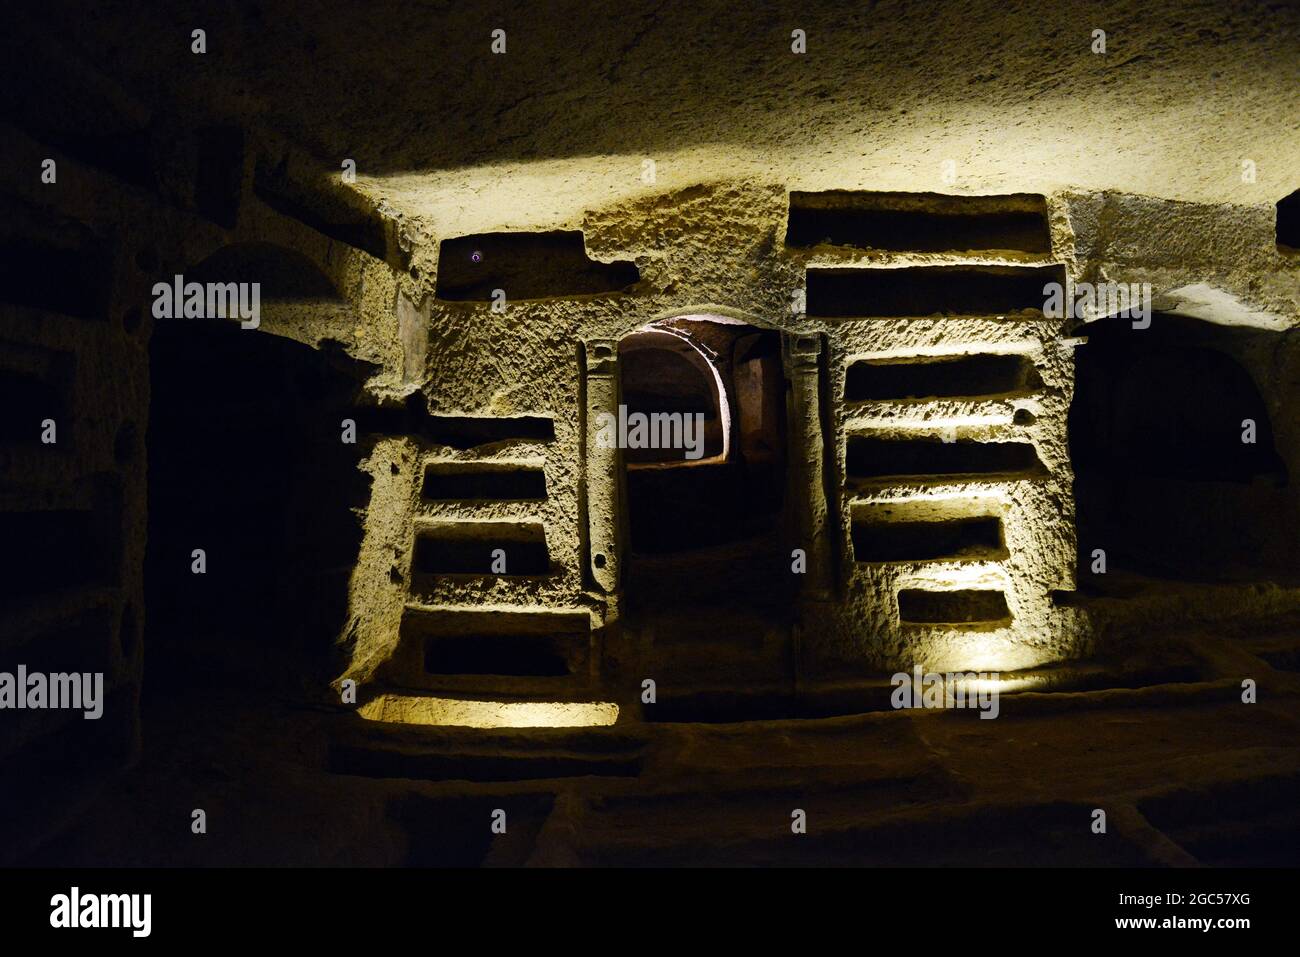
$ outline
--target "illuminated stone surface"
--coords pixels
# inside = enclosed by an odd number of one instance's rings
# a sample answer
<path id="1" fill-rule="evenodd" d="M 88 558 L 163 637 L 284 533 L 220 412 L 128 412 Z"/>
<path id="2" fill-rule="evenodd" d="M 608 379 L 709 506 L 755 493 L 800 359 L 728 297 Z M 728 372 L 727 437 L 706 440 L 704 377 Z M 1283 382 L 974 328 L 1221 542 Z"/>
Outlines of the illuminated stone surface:
<path id="1" fill-rule="evenodd" d="M 34 172 L 5 182 L 0 447 L 5 538 L 19 567 L 4 585 L 0 665 L 66 656 L 106 671 L 107 715 L 94 729 L 68 728 L 58 717 L 0 728 L 0 776 L 23 780 L 66 757 L 81 776 L 47 801 L 37 780 L 19 801 L 40 812 L 0 817 L 0 845 L 19 857 L 78 816 L 97 786 L 139 756 L 139 692 L 145 678 L 165 697 L 228 678 L 248 694 L 337 707 L 347 680 L 379 741 L 405 741 L 403 725 L 442 723 L 483 744 L 431 756 L 350 757 L 375 790 L 312 763 L 304 790 L 342 786 L 374 822 L 412 767 L 436 781 L 419 800 L 442 801 L 458 773 L 511 781 L 593 767 L 580 746 L 539 759 L 492 735 L 503 724 L 551 744 L 544 725 L 598 726 L 591 734 L 650 735 L 644 765 L 621 751 L 596 772 L 689 789 L 690 774 L 762 795 L 767 755 L 782 775 L 823 762 L 827 777 L 869 786 L 877 747 L 899 746 L 883 803 L 894 809 L 929 780 L 937 821 L 961 802 L 978 833 L 982 802 L 1006 806 L 1042 768 L 1051 780 L 1035 798 L 1089 799 L 1104 769 L 1078 771 L 1014 742 L 1042 734 L 1074 755 L 1092 747 L 1051 710 L 1116 708 L 1105 744 L 1134 750 L 1115 791 L 1171 833 L 1196 787 L 1250 786 L 1249 760 L 1294 775 L 1281 746 L 1285 721 L 1249 733 L 1217 696 L 1244 670 L 1262 669 L 1293 714 L 1286 618 L 1300 606 L 1300 259 L 1294 253 L 1297 11 L 1074 2 L 1029 12 L 978 0 L 939 16 L 890 2 L 845 12 L 640 5 L 511 10 L 509 54 L 489 54 L 481 10 L 433 11 L 401 3 L 331 5 L 319 18 L 263 16 L 257 6 L 202 7 L 213 51 L 199 69 L 183 38 L 201 8 L 190 2 L 144 17 L 89 16 L 63 0 L 13 22 L 0 63 L 14 99 L 3 131 L 7 168 Z M 636 490 L 612 450 L 600 449 L 593 424 L 620 399 L 620 343 L 670 329 L 734 367 L 735 430 L 723 445 L 779 465 L 780 509 L 695 555 L 634 555 L 627 535 Z M 1015 687 L 1077 688 L 1080 697 L 1028 695 L 967 736 L 964 724 L 871 711 L 882 674 L 909 668 L 1030 672 Z M 172 277 L 262 283 L 262 320 L 235 340 L 153 318 L 151 284 Z M 1124 340 L 1124 322 L 1048 318 L 1037 306 L 1042 282 L 1149 284 L 1154 327 Z M 1169 435 L 1242 405 L 1265 434 L 1257 461 L 1236 469 L 1221 447 L 1187 457 L 1189 475 L 1155 475 L 1141 448 L 1180 451 Z M 610 862 L 614 812 L 584 842 L 539 833 L 555 800 L 562 826 L 607 798 L 548 787 L 526 813 L 538 845 L 517 858 Z M 988 355 L 1013 359 L 968 392 L 923 386 L 904 375 L 881 393 L 852 395 L 855 366 L 921 365 L 927 359 Z M 506 545 L 532 557 L 514 571 L 464 574 L 438 557 L 417 562 L 419 536 Z M 174 723 L 261 742 L 282 717 L 216 697 Z M 916 529 L 855 561 L 856 534 L 891 521 L 976 523 L 953 535 Z M 851 475 L 850 438 L 950 465 L 925 475 L 874 460 Z M 688 539 L 740 499 L 718 491 L 696 512 L 666 510 L 667 540 Z M 1201 630 L 1258 629 L 1281 637 L 1242 658 L 1241 646 L 1205 650 Z M 1088 423 L 1105 424 L 1132 462 L 1070 448 Z M 1127 847 L 1142 862 L 1186 863 L 1135 821 Z M 333 849 L 337 860 L 392 863 L 403 858 L 384 838 Z M 695 835 L 648 836 L 646 858 L 688 858 Z M 1177 737 L 1176 756 L 1142 753 L 1133 726 Z M 1016 442 L 1030 453 L 999 469 L 971 448 Z M 508 476 L 440 491 L 433 473 Z M 190 547 L 208 546 L 211 578 L 189 575 Z M 845 798 L 829 815 L 875 838 Z M 303 732 L 322 752 L 357 729 Z M 194 783 L 180 760 L 162 773 L 177 794 Z M 899 593 L 921 595 L 921 620 L 900 620 Z M 34 422 L 59 419 L 60 443 L 42 448 Z M 697 727 L 711 720 L 773 719 L 741 731 Z M 259 752 L 271 778 L 298 756 Z M 1191 690 L 1132 691 L 1128 684 L 1191 682 Z M 1117 360 L 1141 344 L 1149 376 Z M 807 30 L 806 56 L 789 53 L 789 30 Z M 59 162 L 57 189 L 38 178 L 50 156 Z M 1089 51 L 1092 28 L 1107 29 L 1104 57 Z M 349 819 L 325 804 L 308 825 Z M 1130 667 L 1125 655 L 1152 654 L 1156 664 Z M 642 699 L 647 678 L 657 682 L 655 703 Z"/>

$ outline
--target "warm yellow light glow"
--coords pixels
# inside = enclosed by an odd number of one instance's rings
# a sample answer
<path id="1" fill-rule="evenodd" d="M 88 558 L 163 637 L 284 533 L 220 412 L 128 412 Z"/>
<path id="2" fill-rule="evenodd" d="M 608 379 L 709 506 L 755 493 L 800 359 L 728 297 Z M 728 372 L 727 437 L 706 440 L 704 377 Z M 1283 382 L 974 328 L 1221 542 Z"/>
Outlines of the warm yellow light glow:
<path id="1" fill-rule="evenodd" d="M 507 702 L 383 694 L 361 706 L 359 713 L 368 720 L 411 724 L 481 728 L 573 727 L 610 726 L 617 721 L 619 710 L 618 704 L 606 702 Z"/>
<path id="2" fill-rule="evenodd" d="M 1034 676 L 1022 676 L 1015 673 L 1044 666 L 1055 660 L 1049 649 L 1021 643 L 1012 639 L 1005 630 L 947 635 L 939 643 L 934 653 L 925 657 L 924 663 L 927 670 L 964 673 L 976 672 L 1006 674 L 1015 677 L 999 678 L 998 689 L 1002 691 L 1020 690 L 1020 683 L 1037 684 L 1040 680 Z"/>
<path id="3" fill-rule="evenodd" d="M 1008 678 L 977 677 L 972 679 L 955 679 L 951 684 L 961 690 L 967 697 L 984 693 L 1006 693 L 1027 690 L 1046 685 L 1046 679 L 1040 675 L 1026 675 Z"/>
<path id="4" fill-rule="evenodd" d="M 948 564 L 900 579 L 900 588 L 917 588 L 940 591 L 974 589 L 1009 590 L 1009 584 L 1006 574 L 992 562 L 984 563 L 974 563 L 956 565 Z"/>
<path id="5" fill-rule="evenodd" d="M 926 431 L 1003 426 L 1013 424 L 1013 412 L 1001 412 L 985 414 L 966 413 L 920 419 L 871 417 L 867 416 L 851 418 L 845 425 L 848 431 L 869 430 Z"/>

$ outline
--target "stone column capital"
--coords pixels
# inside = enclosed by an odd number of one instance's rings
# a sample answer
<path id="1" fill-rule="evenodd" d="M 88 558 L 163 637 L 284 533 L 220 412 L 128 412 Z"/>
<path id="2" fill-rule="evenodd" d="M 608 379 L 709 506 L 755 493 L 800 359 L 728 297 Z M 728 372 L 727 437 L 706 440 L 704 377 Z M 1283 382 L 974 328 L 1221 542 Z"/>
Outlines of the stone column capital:
<path id="1" fill-rule="evenodd" d="M 794 332 L 784 337 L 784 357 L 787 370 L 817 370 L 822 350 L 822 337 L 816 332 L 802 333 Z"/>
<path id="2" fill-rule="evenodd" d="M 602 338 L 584 340 L 587 374 L 591 376 L 611 376 L 616 374 L 618 358 L 618 340 Z"/>

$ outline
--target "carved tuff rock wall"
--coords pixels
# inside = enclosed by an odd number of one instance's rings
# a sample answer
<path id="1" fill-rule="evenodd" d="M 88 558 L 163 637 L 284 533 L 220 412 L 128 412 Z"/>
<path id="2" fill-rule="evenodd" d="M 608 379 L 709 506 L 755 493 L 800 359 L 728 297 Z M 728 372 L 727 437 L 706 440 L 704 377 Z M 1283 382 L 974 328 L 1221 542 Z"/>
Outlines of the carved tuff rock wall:
<path id="1" fill-rule="evenodd" d="M 68 263 L 79 280 L 57 302 L 31 301 L 11 282 L 5 363 L 12 391 L 29 405 L 42 395 L 63 430 L 55 453 L 15 435 L 6 463 L 15 477 L 51 473 L 39 490 L 12 483 L 7 518 L 41 553 L 27 566 L 24 595 L 70 584 L 55 552 L 75 540 L 84 575 L 58 610 L 14 614 L 13 645 L 27 654 L 71 628 L 102 646 L 123 693 L 132 695 L 139 670 L 142 422 L 148 419 L 144 347 L 154 327 L 148 290 L 154 275 L 257 279 L 264 285 L 261 327 L 238 336 L 284 336 L 352 359 L 366 385 L 352 407 L 370 486 L 359 558 L 350 574 L 346 669 L 369 716 L 456 721 L 458 699 L 511 703 L 611 701 L 634 706 L 642 677 L 619 611 L 626 578 L 626 499 L 618 454 L 594 442 L 594 417 L 619 403 L 619 340 L 670 317 L 711 314 L 783 334 L 791 511 L 772 560 L 805 550 L 789 674 L 797 682 L 851 680 L 888 666 L 1015 670 L 1079 655 L 1090 647 L 1089 621 L 1066 600 L 1076 585 L 1075 501 L 1066 428 L 1079 323 L 1042 316 L 1045 281 L 1150 282 L 1155 304 L 1243 334 L 1228 345 L 1266 396 L 1276 445 L 1288 471 L 1296 468 L 1293 259 L 1276 242 L 1274 207 L 1215 207 L 1109 194 L 985 197 L 789 191 L 780 184 L 722 180 L 589 211 L 552 229 L 435 238 L 416 224 L 371 215 L 268 139 L 236 153 L 225 201 L 237 228 L 224 229 L 192 211 L 147 202 L 70 158 L 62 168 L 85 178 L 58 194 L 64 232 L 40 243 L 53 217 L 32 213 L 9 261 L 52 273 Z M 1284 490 L 1273 504 L 1275 551 L 1294 540 L 1296 499 Z M 497 721 L 606 721 L 611 711 L 523 712 L 504 709 Z M 515 566 L 504 575 L 474 564 L 497 546 Z M 48 195 L 34 186 L 13 207 L 38 211 Z M 158 229 L 120 234 L 127 217 L 153 218 Z M 33 164 L 49 150 L 15 132 Z M 713 575 L 748 574 L 721 564 Z"/>
<path id="2" fill-rule="evenodd" d="M 1293 339 L 1278 330 L 1294 324 L 1293 267 L 1274 243 L 1273 209 L 1210 207 L 1113 195 L 1070 194 L 976 198 L 874 194 L 790 194 L 778 184 L 720 181 L 590 212 L 545 234 L 488 234 L 414 244 L 419 281 L 406 283 L 395 304 L 407 350 L 388 380 L 417 390 L 431 411 L 425 434 L 381 439 L 369 463 L 375 482 L 361 562 L 353 582 L 355 653 L 347 675 L 381 696 L 369 714 L 429 721 L 458 694 L 497 700 L 635 701 L 643 675 L 606 667 L 630 638 L 616 627 L 625 577 L 618 464 L 591 441 L 594 415 L 616 407 L 619 339 L 671 316 L 716 314 L 785 333 L 792 436 L 791 490 L 804 505 L 781 547 L 807 550 L 794 670 L 799 681 L 842 680 L 901 666 L 1016 670 L 1078 655 L 1090 647 L 1089 623 L 1067 600 L 1076 587 L 1075 503 L 1066 429 L 1081 322 L 1043 318 L 1043 283 L 1110 280 L 1151 284 L 1154 303 L 1177 307 L 1212 285 L 1220 311 L 1249 312 L 1234 297 L 1270 303 L 1274 318 L 1256 315 L 1275 351 L 1248 363 L 1272 409 L 1278 445 L 1295 468 Z M 564 666 L 508 678 L 432 673 L 424 667 L 428 646 L 492 634 L 549 648 Z M 449 557 L 459 541 L 539 558 L 520 575 L 468 574 Z M 533 478 L 521 500 L 461 500 L 431 479 L 459 475 L 466 483 L 504 474 Z M 602 292 L 591 288 L 592 276 L 632 263 L 638 279 Z M 1294 495 L 1275 515 L 1287 530 L 1295 529 Z M 478 278 L 478 295 L 464 294 L 465 274 Z M 746 570 L 719 566 L 719 580 Z"/>
<path id="3" fill-rule="evenodd" d="M 0 813 L 0 845 L 17 857 L 72 817 L 95 783 L 136 758 L 140 686 L 194 630 L 219 620 L 231 642 L 275 600 L 283 617 L 267 633 L 341 637 L 327 680 L 355 682 L 367 717 L 460 724 L 596 724 L 639 719 L 643 683 L 694 657 L 715 658 L 708 680 L 835 686 L 908 665 L 1013 671 L 1080 655 L 1105 642 L 1142 636 L 1079 604 L 1096 548 L 1206 566 L 1261 585 L 1244 602 L 1281 604 L 1274 581 L 1295 573 L 1300 457 L 1300 284 L 1292 137 L 1294 16 L 1159 4 L 1106 6 L 1115 58 L 1060 52 L 1085 19 L 1071 3 L 1032 13 L 980 1 L 928 31 L 911 7 L 878 3 L 852 16 L 752 8 L 727 19 L 735 38 L 755 38 L 746 56 L 719 56 L 699 38 L 716 35 L 716 13 L 703 4 L 668 18 L 645 12 L 577 42 L 553 11 L 523 12 L 511 24 L 513 74 L 465 73 L 463 58 L 430 56 L 433 32 L 448 49 L 483 52 L 485 25 L 469 7 L 432 32 L 420 6 L 343 5 L 309 30 L 244 3 L 107 22 L 66 4 L 7 32 L 0 270 L 0 526 L 11 564 L 0 590 L 0 669 L 104 671 L 108 698 L 97 722 L 73 712 L 25 712 L 0 731 L 0 800 L 45 808 L 42 822 Z M 629 504 L 649 481 L 596 441 L 596 419 L 623 399 L 627 338 L 647 328 L 680 333 L 701 316 L 714 321 L 687 338 L 732 364 L 725 396 L 743 410 L 744 382 L 780 381 L 781 509 L 758 546 L 673 576 L 673 563 L 634 554 Z M 1260 456 L 1221 474 L 1205 463 L 1198 496 L 1145 460 L 1128 411 L 1155 410 L 1152 430 L 1180 453 L 1171 407 L 1258 421 Z M 261 283 L 259 328 L 154 317 L 153 285 L 181 274 L 193 281 Z M 1151 330 L 1044 317 L 1042 287 L 1048 282 L 1150 284 Z M 204 485 L 203 451 L 245 462 L 238 488 Z M 740 328 L 766 351 L 750 366 L 718 345 Z M 700 527 L 710 516 L 683 499 L 659 524 Z M 790 24 L 806 27 L 820 62 L 787 55 Z M 203 61 L 183 41 L 201 16 L 214 43 Z M 322 527 L 320 515 L 360 522 L 355 543 Z M 1110 429 L 1077 449 L 1074 416 Z M 283 527 L 232 525 L 242 512 L 286 517 Z M 208 549 L 207 585 L 189 574 L 191 549 Z M 292 558 L 276 566 L 258 554 L 274 534 Z M 239 427 L 199 442 L 193 432 L 238 417 Z M 738 413 L 732 440 L 766 434 Z M 507 555 L 506 574 L 482 566 L 496 545 Z M 1260 179 L 1238 178 L 1246 143 Z M 341 182 L 340 158 L 357 159 L 358 179 Z M 955 183 L 937 179 L 944 157 L 958 162 Z M 1087 141 L 1108 120 L 1116 145 Z M 389 109 L 369 91 L 403 92 Z M 683 88 L 677 57 L 699 73 Z"/>

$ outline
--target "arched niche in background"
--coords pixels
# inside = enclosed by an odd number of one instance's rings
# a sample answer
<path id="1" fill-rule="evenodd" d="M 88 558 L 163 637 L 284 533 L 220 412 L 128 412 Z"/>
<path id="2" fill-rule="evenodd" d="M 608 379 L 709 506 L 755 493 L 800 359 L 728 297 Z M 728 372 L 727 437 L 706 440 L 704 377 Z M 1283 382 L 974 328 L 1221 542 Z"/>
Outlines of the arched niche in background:
<path id="1" fill-rule="evenodd" d="M 1099 319 L 1081 329 L 1088 342 L 1075 351 L 1075 389 L 1069 417 L 1069 443 L 1075 478 L 1081 585 L 1106 586 L 1091 570 L 1093 549 L 1106 551 L 1108 574 L 1127 571 L 1154 577 L 1182 580 L 1249 580 L 1287 571 L 1295 508 L 1287 468 L 1278 450 L 1266 392 L 1245 365 L 1244 358 L 1261 352 L 1252 345 L 1258 336 L 1276 337 L 1277 333 L 1223 326 L 1181 316 L 1155 313 L 1149 328 L 1134 328 L 1130 318 Z"/>
<path id="2" fill-rule="evenodd" d="M 260 283 L 262 301 L 284 300 L 301 301 L 339 299 L 339 294 L 331 281 L 309 257 L 293 249 L 267 242 L 251 241 L 224 246 L 184 272 L 185 282 Z"/>
<path id="3" fill-rule="evenodd" d="M 692 314 L 666 318 L 623 337 L 619 345 L 622 400 L 628 413 L 703 415 L 704 439 L 701 457 L 688 460 L 681 450 L 625 450 L 631 551 L 644 554 L 686 553 L 722 546 L 773 533 L 779 525 L 785 493 L 786 432 L 785 423 L 786 385 L 780 361 L 780 333 L 723 315 Z"/>
<path id="4" fill-rule="evenodd" d="M 730 404 L 718 370 L 690 337 L 658 329 L 648 329 L 633 333 L 622 340 L 619 347 L 623 404 L 628 418 L 643 416 L 650 422 L 655 415 L 691 417 L 702 425 L 695 449 L 671 448 L 625 448 L 624 459 L 629 468 L 648 467 L 688 467 L 727 461 L 730 443 Z M 698 452 L 698 457 L 690 458 L 688 454 Z"/>

